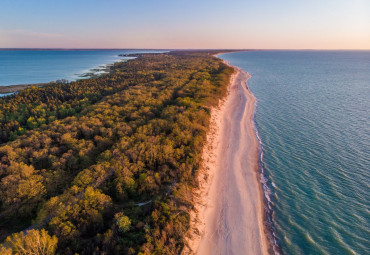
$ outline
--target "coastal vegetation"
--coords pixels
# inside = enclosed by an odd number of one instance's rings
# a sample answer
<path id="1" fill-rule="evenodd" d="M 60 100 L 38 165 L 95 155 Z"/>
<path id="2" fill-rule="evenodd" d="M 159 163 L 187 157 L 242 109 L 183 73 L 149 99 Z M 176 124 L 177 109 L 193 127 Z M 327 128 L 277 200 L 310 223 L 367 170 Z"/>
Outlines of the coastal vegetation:
<path id="1" fill-rule="evenodd" d="M 43 87 L 32 87 L 21 91 L 16 95 L 0 98 L 0 232 L 1 242 L 0 251 L 5 254 L 22 253 L 20 249 L 47 249 L 48 254 L 179 254 L 184 246 L 184 236 L 189 227 L 189 211 L 192 207 L 192 189 L 198 185 L 196 178 L 201 161 L 201 153 L 209 126 L 210 108 L 218 105 L 219 99 L 226 95 L 228 83 L 233 69 L 211 55 L 216 52 L 172 52 L 160 54 L 143 54 L 131 61 L 113 64 L 110 73 L 96 78 L 67 83 L 50 84 Z M 36 238 L 40 247 L 34 247 Z"/>

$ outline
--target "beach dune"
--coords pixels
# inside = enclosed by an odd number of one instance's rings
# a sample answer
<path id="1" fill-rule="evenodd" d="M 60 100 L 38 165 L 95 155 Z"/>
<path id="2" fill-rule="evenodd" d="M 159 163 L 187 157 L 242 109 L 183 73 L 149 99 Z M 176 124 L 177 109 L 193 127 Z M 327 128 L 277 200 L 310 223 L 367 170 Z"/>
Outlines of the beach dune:
<path id="1" fill-rule="evenodd" d="M 269 250 L 263 220 L 263 193 L 258 174 L 258 144 L 252 122 L 255 98 L 246 85 L 249 74 L 234 66 L 235 72 L 231 79 L 227 98 L 220 104 L 219 108 L 212 110 L 211 127 L 203 153 L 203 165 L 199 177 L 200 187 L 195 192 L 195 208 L 191 215 L 191 228 L 183 254 L 198 254 L 202 255 L 211 254 L 268 254 Z"/>

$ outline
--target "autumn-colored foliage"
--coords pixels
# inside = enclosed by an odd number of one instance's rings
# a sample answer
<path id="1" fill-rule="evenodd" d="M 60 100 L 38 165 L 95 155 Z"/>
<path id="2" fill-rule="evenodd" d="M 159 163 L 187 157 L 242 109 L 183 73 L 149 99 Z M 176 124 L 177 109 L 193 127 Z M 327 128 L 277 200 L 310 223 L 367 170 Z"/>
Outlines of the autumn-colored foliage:
<path id="1" fill-rule="evenodd" d="M 115 64 L 111 73 L 97 78 L 25 90 L 16 95 L 0 99 L 1 142 L 0 153 L 0 233 L 13 233 L 26 229 L 44 229 L 58 238 L 58 252 L 65 254 L 153 254 L 178 254 L 184 245 L 184 234 L 189 226 L 189 211 L 192 206 L 191 188 L 197 185 L 196 177 L 201 158 L 201 153 L 209 126 L 210 107 L 217 105 L 221 97 L 226 96 L 228 81 L 234 70 L 206 52 L 173 52 L 164 54 L 145 54 L 133 60 Z"/>

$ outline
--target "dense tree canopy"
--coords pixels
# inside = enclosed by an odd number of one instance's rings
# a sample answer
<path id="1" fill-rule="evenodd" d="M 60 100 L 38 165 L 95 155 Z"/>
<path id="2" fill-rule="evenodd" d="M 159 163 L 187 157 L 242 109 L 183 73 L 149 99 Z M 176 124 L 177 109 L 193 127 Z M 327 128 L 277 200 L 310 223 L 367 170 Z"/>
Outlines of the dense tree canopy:
<path id="1" fill-rule="evenodd" d="M 0 236 L 4 240 L 7 235 L 26 229 L 45 229 L 58 239 L 58 253 L 69 254 L 178 254 L 184 246 L 184 234 L 189 226 L 189 211 L 192 206 L 191 189 L 197 185 L 196 177 L 201 158 L 201 153 L 209 126 L 210 107 L 217 105 L 220 98 L 226 95 L 228 81 L 234 70 L 206 52 L 174 52 L 163 54 L 144 54 L 133 60 L 115 64 L 111 73 L 98 78 L 23 90 L 19 94 L 0 99 L 0 143 L 0 208 Z"/>

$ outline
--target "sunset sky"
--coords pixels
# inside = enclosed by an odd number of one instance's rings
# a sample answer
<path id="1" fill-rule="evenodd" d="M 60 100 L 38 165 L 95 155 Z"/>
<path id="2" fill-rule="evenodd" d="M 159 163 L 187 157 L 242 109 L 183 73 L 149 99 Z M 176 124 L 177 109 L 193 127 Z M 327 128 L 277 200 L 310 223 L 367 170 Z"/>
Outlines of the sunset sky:
<path id="1" fill-rule="evenodd" d="M 263 0 L 259 1 L 239 0 L 142 0 L 138 1 L 120 0 L 99 1 L 95 0 L 65 0 L 61 1 L 31 0 L 0 0 L 0 48 L 167 48 L 212 48 L 257 49 L 370 49 L 370 0 Z"/>

